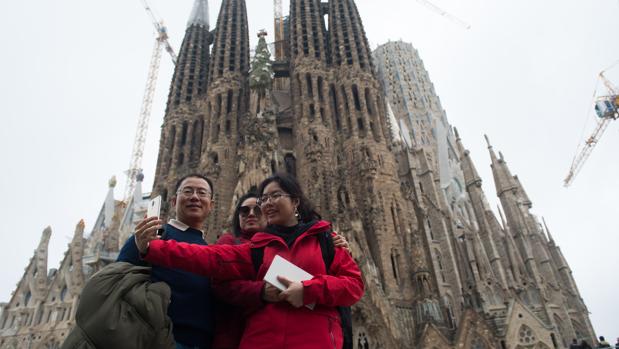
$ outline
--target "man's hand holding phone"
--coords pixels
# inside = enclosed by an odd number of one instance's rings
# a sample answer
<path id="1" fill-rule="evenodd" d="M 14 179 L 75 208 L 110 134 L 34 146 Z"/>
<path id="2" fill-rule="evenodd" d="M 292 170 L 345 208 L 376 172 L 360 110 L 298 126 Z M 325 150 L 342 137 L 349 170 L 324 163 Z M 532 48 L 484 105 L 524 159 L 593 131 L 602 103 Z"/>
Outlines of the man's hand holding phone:
<path id="1" fill-rule="evenodd" d="M 162 198 L 161 196 L 157 196 L 150 201 L 149 204 L 147 212 L 147 216 L 148 218 L 153 217 L 160 217 L 161 206 L 162 202 Z M 157 235 L 162 236 L 164 231 L 162 228 L 157 230 Z"/>
<path id="2" fill-rule="evenodd" d="M 135 242 L 138 249 L 141 254 L 146 254 L 148 247 L 148 243 L 153 240 L 158 238 L 163 232 L 162 226 L 163 222 L 159 219 L 162 199 L 161 196 L 158 196 L 150 200 L 147 211 L 147 215 L 145 219 L 137 224 L 135 230 Z"/>
<path id="3" fill-rule="evenodd" d="M 135 242 L 140 254 L 144 255 L 147 253 L 149 242 L 160 238 L 157 233 L 157 230 L 162 228 L 163 221 L 162 221 L 157 217 L 147 217 L 136 225 L 134 238 Z"/>

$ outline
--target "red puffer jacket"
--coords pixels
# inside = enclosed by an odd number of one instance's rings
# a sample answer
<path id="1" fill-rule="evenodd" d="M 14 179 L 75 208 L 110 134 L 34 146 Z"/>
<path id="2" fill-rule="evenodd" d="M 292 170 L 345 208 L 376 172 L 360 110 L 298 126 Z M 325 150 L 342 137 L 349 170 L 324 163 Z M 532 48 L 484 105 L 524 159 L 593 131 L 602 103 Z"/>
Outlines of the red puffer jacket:
<path id="1" fill-rule="evenodd" d="M 282 349 L 286 348 L 311 349 L 341 348 L 343 342 L 339 315 L 335 306 L 350 306 L 359 301 L 363 294 L 364 286 L 360 272 L 355 262 L 343 248 L 336 248 L 336 254 L 327 275 L 319 241 L 314 235 L 330 230 L 330 223 L 320 220 L 296 239 L 290 249 L 280 237 L 264 233 L 256 233 L 249 244 L 237 245 L 215 245 L 203 246 L 160 240 L 152 241 L 145 259 L 152 263 L 168 267 L 177 268 L 223 280 L 239 279 L 262 280 L 275 255 L 279 255 L 315 276 L 311 280 L 303 281 L 304 289 L 304 304 L 317 304 L 313 311 L 306 307 L 294 308 L 288 302 L 270 303 L 252 314 L 248 318 L 240 349 Z M 256 277 L 252 263 L 250 249 L 264 247 L 263 263 Z"/>
<path id="2" fill-rule="evenodd" d="M 211 283 L 213 293 L 221 302 L 218 303 L 218 307 L 214 337 L 211 346 L 212 349 L 238 349 L 241 341 L 247 317 L 253 312 L 262 307 L 263 303 L 261 296 L 264 281 L 244 280 L 239 280 L 223 281 L 215 279 Z M 219 238 L 216 244 L 231 245 L 237 245 L 249 242 L 254 233 L 243 233 L 241 237 L 236 237 L 230 233 L 226 233 Z"/>

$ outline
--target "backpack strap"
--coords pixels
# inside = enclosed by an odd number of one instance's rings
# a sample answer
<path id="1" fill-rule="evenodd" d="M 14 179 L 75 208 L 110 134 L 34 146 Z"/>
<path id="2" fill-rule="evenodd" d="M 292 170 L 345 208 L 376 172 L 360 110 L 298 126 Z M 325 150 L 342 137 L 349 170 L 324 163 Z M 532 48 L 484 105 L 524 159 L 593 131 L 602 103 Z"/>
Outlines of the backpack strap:
<path id="1" fill-rule="evenodd" d="M 257 277 L 260 268 L 263 262 L 264 254 L 264 245 L 263 247 L 253 248 L 250 249 L 252 263 L 254 268 L 255 274 Z"/>
<path id="2" fill-rule="evenodd" d="M 336 306 L 336 308 L 339 314 L 341 322 L 340 324 L 342 329 L 343 349 L 353 349 L 352 314 L 351 307 Z M 324 261 L 327 273 L 328 275 L 335 256 L 335 247 L 332 235 L 332 231 L 328 231 L 318 235 L 318 239 L 320 244 L 322 256 Z"/>
<path id="3" fill-rule="evenodd" d="M 329 274 L 329 271 L 334 259 L 335 255 L 335 247 L 333 241 L 332 234 L 331 236 L 331 231 L 321 233 L 317 235 L 321 249 L 322 257 L 325 264 L 326 269 L 326 273 Z"/>

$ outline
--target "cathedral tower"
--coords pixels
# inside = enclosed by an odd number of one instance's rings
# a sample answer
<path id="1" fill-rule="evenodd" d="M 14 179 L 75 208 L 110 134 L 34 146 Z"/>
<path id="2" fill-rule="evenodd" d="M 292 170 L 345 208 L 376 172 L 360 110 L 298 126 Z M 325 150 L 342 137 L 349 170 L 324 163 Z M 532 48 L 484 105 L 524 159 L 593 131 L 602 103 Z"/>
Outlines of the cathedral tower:
<path id="1" fill-rule="evenodd" d="M 368 290 L 370 300 L 383 292 L 390 301 L 389 307 L 399 325 L 391 327 L 391 335 L 403 342 L 413 342 L 426 323 L 433 323 L 440 327 L 444 326 L 446 314 L 437 293 L 437 283 L 434 263 L 427 247 L 431 239 L 423 222 L 423 210 L 412 201 L 405 200 L 403 195 L 386 114 L 387 110 L 381 87 L 376 77 L 368 41 L 355 2 L 351 0 L 331 0 L 329 4 L 329 32 L 334 91 L 331 95 L 337 100 L 333 113 L 337 157 L 335 163 L 340 172 L 338 194 L 345 209 L 337 222 L 341 224 L 350 221 L 353 228 L 353 238 L 362 240 L 370 253 L 366 256 L 379 272 L 381 290 Z M 419 162 L 414 161 L 413 167 L 418 168 Z M 355 224 L 360 224 L 358 232 Z"/>
<path id="2" fill-rule="evenodd" d="M 162 215 L 166 216 L 168 212 L 168 199 L 174 195 L 174 187 L 176 179 L 186 174 L 197 171 L 202 152 L 205 115 L 198 102 L 206 96 L 209 61 L 210 62 L 209 46 L 212 40 L 212 36 L 209 30 L 208 0 L 195 0 L 194 6 L 188 21 L 184 39 L 182 43 L 170 88 L 166 112 L 162 127 L 158 159 L 153 189 L 153 195 L 162 195 L 164 203 L 162 207 Z"/>
<path id="3" fill-rule="evenodd" d="M 249 94 L 248 87 L 249 55 L 249 41 L 246 4 L 244 0 L 223 0 L 218 17 L 216 30 L 209 69 L 208 90 L 205 102 L 206 118 L 206 128 L 204 138 L 204 152 L 200 164 L 200 170 L 208 175 L 214 181 L 214 200 L 219 209 L 212 212 L 209 217 L 207 223 L 210 231 L 217 235 L 226 228 L 231 208 L 234 203 L 231 202 L 238 174 L 238 159 L 237 155 L 240 133 L 248 107 Z"/>
<path id="4" fill-rule="evenodd" d="M 328 97 L 332 79 L 328 62 L 329 58 L 328 37 L 321 0 L 293 0 L 290 4 L 290 58 L 291 81 L 290 96 L 294 113 L 294 120 L 291 131 L 296 141 L 292 152 L 284 155 L 288 171 L 294 173 L 302 183 L 306 183 L 305 190 L 320 212 L 324 212 L 326 218 L 331 219 L 334 206 L 331 198 L 335 197 L 334 184 L 335 174 L 332 167 L 335 153 L 334 135 Z"/>

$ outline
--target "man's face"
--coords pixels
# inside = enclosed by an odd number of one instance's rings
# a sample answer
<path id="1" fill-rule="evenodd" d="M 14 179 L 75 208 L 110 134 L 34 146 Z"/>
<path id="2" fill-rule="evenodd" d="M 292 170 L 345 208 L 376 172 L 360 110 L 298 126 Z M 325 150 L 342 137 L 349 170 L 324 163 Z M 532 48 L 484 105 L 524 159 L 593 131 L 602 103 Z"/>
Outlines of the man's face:
<path id="1" fill-rule="evenodd" d="M 175 208 L 176 216 L 177 220 L 189 225 L 193 223 L 198 223 L 202 224 L 205 221 L 213 206 L 212 198 L 212 190 L 206 180 L 198 177 L 189 177 L 182 182 L 176 194 L 172 199 L 172 204 Z"/>

